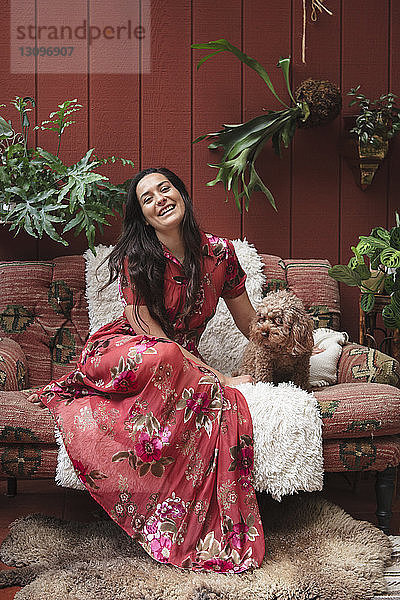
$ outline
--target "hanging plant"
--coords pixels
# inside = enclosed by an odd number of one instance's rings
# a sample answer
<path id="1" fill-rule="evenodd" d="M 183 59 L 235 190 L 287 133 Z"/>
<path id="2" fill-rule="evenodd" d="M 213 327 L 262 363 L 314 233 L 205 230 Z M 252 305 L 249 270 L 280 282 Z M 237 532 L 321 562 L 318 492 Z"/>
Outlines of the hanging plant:
<path id="1" fill-rule="evenodd" d="M 248 56 L 226 40 L 222 39 L 205 43 L 192 45 L 193 49 L 213 50 L 213 52 L 202 58 L 197 65 L 197 70 L 206 61 L 217 54 L 226 51 L 231 52 L 242 62 L 254 70 L 263 80 L 270 91 L 284 108 L 280 110 L 271 110 L 242 124 L 224 125 L 222 130 L 200 136 L 193 141 L 193 144 L 205 139 L 212 140 L 208 147 L 213 150 L 222 148 L 223 152 L 221 163 L 210 166 L 218 169 L 217 177 L 206 185 L 213 186 L 222 181 L 226 192 L 233 191 L 236 207 L 241 211 L 241 198 L 247 211 L 251 195 L 254 191 L 262 191 L 276 211 L 276 204 L 271 192 L 260 178 L 255 168 L 255 162 L 265 144 L 270 140 L 277 155 L 281 156 L 282 146 L 288 148 L 297 127 L 302 127 L 310 120 L 311 126 L 328 122 L 336 118 L 341 109 L 341 95 L 337 87 L 329 82 L 314 82 L 310 80 L 302 83 L 293 95 L 289 79 L 290 58 L 281 58 L 277 65 L 282 71 L 289 96 L 288 104 L 282 100 L 277 93 L 268 74 L 258 61 Z"/>
<path id="2" fill-rule="evenodd" d="M 336 118 L 340 112 L 342 104 L 342 99 L 341 94 L 337 86 L 328 81 L 314 80 L 310 78 L 300 84 L 295 93 L 296 100 L 302 102 L 306 102 L 309 108 L 310 114 L 308 120 L 298 122 L 298 128 L 309 128 L 324 125 L 330 122 Z"/>

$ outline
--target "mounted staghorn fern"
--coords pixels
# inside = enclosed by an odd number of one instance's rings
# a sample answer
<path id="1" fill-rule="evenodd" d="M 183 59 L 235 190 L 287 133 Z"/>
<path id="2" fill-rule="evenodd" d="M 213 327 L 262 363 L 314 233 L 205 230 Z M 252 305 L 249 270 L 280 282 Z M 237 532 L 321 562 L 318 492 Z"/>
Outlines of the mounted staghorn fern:
<path id="1" fill-rule="evenodd" d="M 241 124 L 223 125 L 223 130 L 199 136 L 193 143 L 206 139 L 212 140 L 208 147 L 212 150 L 222 149 L 223 153 L 221 163 L 210 166 L 218 169 L 217 177 L 206 185 L 213 186 L 222 181 L 226 192 L 232 191 L 237 208 L 241 211 L 241 198 L 247 211 L 251 195 L 254 191 L 262 191 L 276 211 L 276 204 L 271 192 L 260 178 L 255 168 L 255 162 L 266 143 L 271 140 L 275 153 L 281 156 L 282 146 L 288 148 L 297 127 L 307 126 L 308 121 L 312 126 L 326 123 L 334 119 L 340 113 L 342 101 L 339 89 L 329 82 L 308 80 L 302 83 L 293 96 L 289 80 L 290 58 L 281 58 L 277 65 L 282 71 L 290 99 L 288 104 L 279 97 L 267 72 L 255 59 L 250 57 L 224 39 L 204 43 L 191 45 L 193 49 L 211 50 L 215 51 L 203 57 L 197 64 L 197 70 L 207 60 L 224 51 L 231 52 L 242 62 L 254 70 L 263 80 L 271 92 L 284 108 L 277 111 L 270 110 L 266 113 Z"/>
<path id="2" fill-rule="evenodd" d="M 59 137 L 56 156 L 40 147 L 28 148 L 28 132 L 30 125 L 28 114 L 35 102 L 32 97 L 16 98 L 12 103 L 20 114 L 21 133 L 15 133 L 11 123 L 0 117 L 0 221 L 16 234 L 23 230 L 35 238 L 42 238 L 45 234 L 55 241 L 64 245 L 69 245 L 63 236 L 71 229 L 75 235 L 85 232 L 89 248 L 94 250 L 96 227 L 102 232 L 103 225 L 109 225 L 107 218 L 116 211 L 120 213 L 127 193 L 125 184 L 119 185 L 112 185 L 106 177 L 97 172 L 101 165 L 119 160 L 125 165 L 133 166 L 133 162 L 127 159 L 120 159 L 113 156 L 103 159 L 94 156 L 94 149 L 90 149 L 78 162 L 69 166 L 65 165 L 59 157 L 62 136 L 65 129 L 74 123 L 69 117 L 82 107 L 76 100 L 68 100 L 58 106 L 58 110 L 50 114 L 50 118 L 33 129 L 51 130 Z"/>

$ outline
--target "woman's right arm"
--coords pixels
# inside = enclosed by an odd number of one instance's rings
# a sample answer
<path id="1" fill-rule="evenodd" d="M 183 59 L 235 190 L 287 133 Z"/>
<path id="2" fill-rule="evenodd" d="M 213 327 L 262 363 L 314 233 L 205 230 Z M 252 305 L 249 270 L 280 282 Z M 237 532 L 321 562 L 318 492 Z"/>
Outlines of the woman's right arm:
<path id="1" fill-rule="evenodd" d="M 173 341 L 168 338 L 158 322 L 152 318 L 146 306 L 142 305 L 138 307 L 139 319 L 136 317 L 133 305 L 129 305 L 125 307 L 125 314 L 128 321 L 136 333 L 137 333 Z M 250 376 L 246 375 L 235 377 L 226 376 L 215 369 L 206 364 L 200 359 L 178 344 L 179 347 L 183 355 L 195 363 L 206 368 L 214 373 L 218 378 L 222 385 L 230 385 L 232 386 L 241 383 L 252 382 L 253 380 Z"/>

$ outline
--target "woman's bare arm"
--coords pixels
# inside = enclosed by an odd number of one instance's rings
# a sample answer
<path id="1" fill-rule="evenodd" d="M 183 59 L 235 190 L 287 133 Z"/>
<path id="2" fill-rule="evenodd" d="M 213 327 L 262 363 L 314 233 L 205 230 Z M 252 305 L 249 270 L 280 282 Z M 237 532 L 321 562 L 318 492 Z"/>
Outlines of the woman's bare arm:
<path id="1" fill-rule="evenodd" d="M 225 302 L 233 318 L 236 325 L 245 337 L 249 338 L 249 328 L 251 320 L 255 317 L 256 313 L 249 299 L 247 292 L 246 291 L 238 297 L 231 299 L 226 299 Z"/>

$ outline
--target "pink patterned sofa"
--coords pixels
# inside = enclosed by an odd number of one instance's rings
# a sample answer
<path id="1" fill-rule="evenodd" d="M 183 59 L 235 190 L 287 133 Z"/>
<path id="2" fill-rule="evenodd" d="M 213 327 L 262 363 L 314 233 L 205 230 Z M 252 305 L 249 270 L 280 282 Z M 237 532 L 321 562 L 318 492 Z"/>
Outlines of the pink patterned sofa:
<path id="1" fill-rule="evenodd" d="M 26 401 L 30 388 L 44 384 L 70 370 L 85 343 L 89 326 L 85 292 L 85 265 L 83 256 L 67 256 L 44 262 L 0 262 L 0 337 L 0 478 L 8 479 L 8 495 L 15 495 L 17 479 L 54 478 L 57 457 L 53 422 L 46 410 L 41 410 Z M 334 472 L 373 470 L 377 472 L 377 516 L 382 529 L 388 533 L 396 467 L 400 462 L 400 367 L 395 360 L 377 351 L 354 344 L 346 344 L 338 366 L 338 384 L 315 390 L 323 418 L 323 446 L 325 470 Z M 298 295 L 314 318 L 316 327 L 340 328 L 340 302 L 337 283 L 328 274 L 329 262 L 324 260 L 283 260 L 276 256 L 263 255 L 267 278 L 266 291 L 286 286 Z"/>

